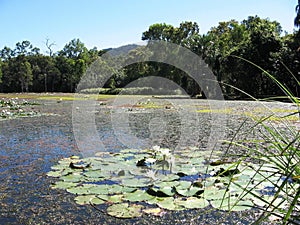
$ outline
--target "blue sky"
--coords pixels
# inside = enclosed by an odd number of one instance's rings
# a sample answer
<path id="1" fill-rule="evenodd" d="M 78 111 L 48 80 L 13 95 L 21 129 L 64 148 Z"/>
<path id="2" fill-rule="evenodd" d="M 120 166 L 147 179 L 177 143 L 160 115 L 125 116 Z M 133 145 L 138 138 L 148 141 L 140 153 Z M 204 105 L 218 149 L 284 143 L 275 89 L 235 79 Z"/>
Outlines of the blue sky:
<path id="1" fill-rule="evenodd" d="M 251 15 L 257 15 L 263 18 L 279 21 L 283 28 L 290 33 L 294 30 L 293 22 L 295 15 L 296 0 L 207 0 L 146 0 L 47 0 L 0 0 L 0 25 L 1 29 L 0 38 L 0 50 L 5 46 L 14 48 L 16 43 L 25 40 L 29 40 L 35 47 L 39 47 L 45 54 L 45 41 L 48 37 L 51 42 L 55 42 L 54 50 L 57 51 L 62 49 L 64 45 L 74 38 L 78 38 L 85 43 L 86 47 L 91 48 L 95 46 L 100 49 L 141 42 L 142 32 L 146 31 L 151 24 L 164 22 L 177 27 L 182 21 L 190 21 L 197 22 L 200 27 L 200 32 L 205 33 L 212 27 L 218 25 L 218 22 L 234 19 L 241 21 Z"/>

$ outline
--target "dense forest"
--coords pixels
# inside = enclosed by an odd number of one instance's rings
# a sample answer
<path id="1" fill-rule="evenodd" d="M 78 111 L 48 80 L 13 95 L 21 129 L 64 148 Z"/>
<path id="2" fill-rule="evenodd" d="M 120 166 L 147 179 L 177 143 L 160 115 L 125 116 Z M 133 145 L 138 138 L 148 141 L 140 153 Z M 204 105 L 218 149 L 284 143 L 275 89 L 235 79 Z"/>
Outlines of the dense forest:
<path id="1" fill-rule="evenodd" d="M 240 22 L 233 20 L 219 23 L 217 27 L 212 27 L 208 33 L 200 34 L 198 23 L 192 22 L 183 22 L 177 27 L 163 23 L 151 25 L 141 36 L 142 40 L 148 41 L 155 40 L 163 40 L 177 44 L 189 49 L 201 57 L 210 67 L 221 84 L 225 98 L 245 98 L 246 96 L 232 86 L 242 90 L 257 98 L 283 96 L 282 92 L 271 79 L 264 75 L 262 71 L 244 59 L 251 61 L 271 74 L 282 83 L 287 86 L 294 95 L 300 97 L 299 84 L 295 78 L 300 79 L 300 32 L 295 30 L 293 34 L 284 33 L 279 23 L 268 19 L 263 19 L 257 16 L 251 16 Z M 52 49 L 54 43 L 47 39 L 46 44 L 48 51 L 46 55 L 40 53 L 40 49 L 34 46 L 27 40 L 17 43 L 14 50 L 6 46 L 0 52 L 0 92 L 74 92 L 78 83 L 89 65 L 110 49 L 100 50 L 96 48 L 89 49 L 78 39 L 74 39 L 65 45 L 63 49 L 54 53 Z M 117 72 L 106 84 L 105 88 L 112 90 L 123 87 L 140 77 L 150 76 L 160 76 L 174 81 L 193 97 L 201 92 L 193 80 L 177 68 L 168 65 L 150 62 L 144 62 L 130 65 Z M 129 45 L 118 51 L 114 50 L 114 59 L 121 60 L 138 55 L 147 55 L 143 48 L 135 45 Z M 297 7 L 298 13 L 294 21 L 297 28 L 300 24 L 299 7 Z M 122 52 L 128 52 L 126 58 Z"/>

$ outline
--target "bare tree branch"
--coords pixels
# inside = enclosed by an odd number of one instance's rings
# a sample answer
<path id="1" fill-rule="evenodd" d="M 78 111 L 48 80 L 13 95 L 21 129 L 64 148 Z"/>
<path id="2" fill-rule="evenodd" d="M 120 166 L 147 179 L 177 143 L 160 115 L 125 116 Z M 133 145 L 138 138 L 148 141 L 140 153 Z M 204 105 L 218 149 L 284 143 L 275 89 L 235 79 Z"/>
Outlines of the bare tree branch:
<path id="1" fill-rule="evenodd" d="M 46 52 L 49 53 L 49 56 L 52 57 L 53 53 L 52 47 L 56 45 L 55 42 L 50 43 L 49 40 L 51 39 L 47 38 L 46 39 L 46 43 L 45 43 L 47 48 L 48 48 L 49 51 Z"/>

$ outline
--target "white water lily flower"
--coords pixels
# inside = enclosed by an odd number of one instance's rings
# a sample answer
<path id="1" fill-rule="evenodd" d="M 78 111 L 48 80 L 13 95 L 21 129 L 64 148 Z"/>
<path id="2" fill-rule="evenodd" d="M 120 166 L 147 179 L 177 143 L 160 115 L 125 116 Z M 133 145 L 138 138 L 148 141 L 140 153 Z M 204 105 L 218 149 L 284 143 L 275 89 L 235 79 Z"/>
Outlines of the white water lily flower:
<path id="1" fill-rule="evenodd" d="M 156 161 L 156 159 L 152 158 L 147 158 L 145 162 L 150 164 L 154 164 Z"/>
<path id="2" fill-rule="evenodd" d="M 149 170 L 146 172 L 146 176 L 153 180 L 157 180 L 156 173 L 156 171 L 154 170 Z"/>
<path id="3" fill-rule="evenodd" d="M 167 156 L 171 155 L 170 150 L 171 149 L 165 148 L 161 149 L 160 148 L 160 153 L 165 156 Z"/>
<path id="4" fill-rule="evenodd" d="M 157 152 L 160 150 L 160 146 L 156 145 L 152 147 L 153 150 Z"/>

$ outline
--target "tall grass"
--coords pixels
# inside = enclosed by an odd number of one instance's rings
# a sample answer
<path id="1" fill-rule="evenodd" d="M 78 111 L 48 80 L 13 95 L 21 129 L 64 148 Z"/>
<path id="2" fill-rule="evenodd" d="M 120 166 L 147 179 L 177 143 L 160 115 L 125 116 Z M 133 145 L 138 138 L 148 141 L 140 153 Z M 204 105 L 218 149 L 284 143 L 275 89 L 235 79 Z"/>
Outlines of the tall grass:
<path id="1" fill-rule="evenodd" d="M 257 65 L 246 59 L 236 56 L 236 58 L 243 60 L 261 70 L 263 74 L 270 78 L 283 91 L 286 96 L 297 108 L 295 112 L 279 117 L 266 105 L 263 105 L 272 113 L 265 116 L 253 116 L 250 118 L 254 121 L 254 125 L 246 132 L 253 132 L 256 139 L 260 139 L 263 141 L 257 142 L 253 141 L 252 143 L 235 140 L 236 135 L 232 140 L 228 141 L 230 147 L 235 146 L 244 149 L 248 160 L 259 162 L 259 166 L 254 169 L 256 174 L 264 175 L 266 171 L 270 176 L 264 176 L 260 182 L 256 186 L 249 188 L 243 186 L 245 194 L 249 194 L 253 196 L 254 201 L 261 202 L 261 206 L 257 208 L 262 212 L 255 223 L 259 224 L 264 221 L 272 215 L 275 218 L 279 219 L 280 223 L 285 224 L 300 224 L 300 128 L 294 125 L 290 118 L 300 113 L 299 108 L 299 99 L 282 83 L 267 71 Z M 256 191 L 256 187 L 267 182 L 273 185 L 275 191 L 271 197 L 267 200 Z M 292 74 L 290 70 L 286 67 L 297 84 L 300 86 L 299 80 Z M 259 101 L 241 90 L 231 86 L 252 98 L 254 100 Z M 271 177 L 279 175 L 279 179 L 274 181 Z"/>

